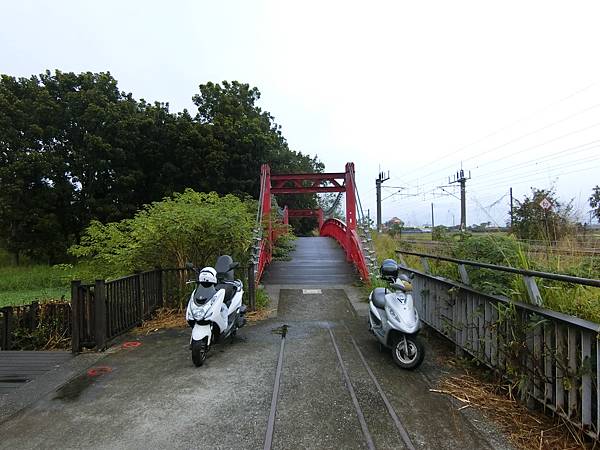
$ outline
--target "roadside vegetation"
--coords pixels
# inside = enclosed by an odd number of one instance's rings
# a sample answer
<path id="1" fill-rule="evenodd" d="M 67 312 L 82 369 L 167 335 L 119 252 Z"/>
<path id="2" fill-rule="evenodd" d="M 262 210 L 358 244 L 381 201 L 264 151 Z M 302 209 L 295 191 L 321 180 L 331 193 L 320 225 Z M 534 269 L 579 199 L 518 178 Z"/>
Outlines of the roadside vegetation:
<path id="1" fill-rule="evenodd" d="M 192 97 L 196 111 L 171 112 L 167 102 L 149 102 L 119 90 L 117 80 L 109 73 L 72 73 L 57 71 L 22 78 L 0 74 L 0 131 L 3 147 L 0 158 L 0 306 L 69 299 L 71 279 L 89 282 L 99 278 L 110 278 L 145 269 L 182 266 L 188 259 L 199 265 L 213 264 L 217 254 L 228 253 L 243 263 L 247 261 L 250 231 L 255 219 L 256 201 L 260 188 L 260 165 L 268 161 L 273 172 L 320 172 L 325 166 L 316 158 L 290 149 L 274 117 L 258 105 L 261 94 L 257 88 L 237 81 L 202 84 Z M 291 208 L 314 208 L 318 203 L 315 194 L 285 198 L 285 204 Z M 313 224 L 294 220 L 294 227 L 302 234 Z M 290 251 L 291 241 L 284 241 L 278 250 L 283 258 Z"/>
<path id="2" fill-rule="evenodd" d="M 537 271 L 565 274 L 585 278 L 600 279 L 600 236 L 589 236 L 584 240 L 569 234 L 563 236 L 560 240 L 540 246 L 540 243 L 520 240 L 513 236 L 500 233 L 478 234 L 443 234 L 439 235 L 437 240 L 431 240 L 431 235 L 427 236 L 427 240 L 401 239 L 392 237 L 386 234 L 374 234 L 373 238 L 378 259 L 397 258 L 396 249 L 414 252 L 456 258 Z M 600 323 L 600 289 L 538 278 L 538 284 L 545 307 Z M 467 267 L 471 284 L 477 289 L 487 293 L 505 296 L 518 301 L 528 302 L 526 291 L 520 276 L 481 268 Z M 459 281 L 460 278 L 456 264 L 429 259 L 428 263 L 433 274 Z M 424 271 L 420 257 L 403 255 L 408 265 Z M 599 252 L 588 252 L 590 248 L 597 248 Z"/>
<path id="3" fill-rule="evenodd" d="M 589 230 L 573 221 L 571 203 L 563 204 L 557 201 L 553 191 L 532 188 L 532 194 L 517 202 L 512 233 L 502 232 L 457 233 L 448 231 L 445 227 L 436 227 L 431 234 L 402 234 L 395 230 L 389 233 L 374 233 L 373 238 L 378 261 L 388 258 L 399 258 L 395 250 L 401 250 L 538 271 L 563 274 L 585 278 L 600 279 L 600 231 Z M 600 289 L 596 288 L 544 279 L 536 279 L 546 308 L 600 323 Z M 472 286 L 486 293 L 504 296 L 517 301 L 528 302 L 526 288 L 520 276 L 488 269 L 466 266 Z M 457 264 L 427 259 L 433 274 L 460 281 Z M 421 259 L 415 256 L 404 255 L 407 265 L 424 271 Z M 590 206 L 597 208 L 600 189 L 596 188 L 590 199 Z M 545 209 L 539 205 L 546 198 L 551 206 Z M 595 210 L 594 214 L 600 215 L 600 210 Z"/>
<path id="4" fill-rule="evenodd" d="M 293 233 L 290 229 L 286 234 L 279 236 L 273 247 L 273 260 L 286 261 L 292 260 L 291 259 L 290 253 L 295 249 L 297 237 Z"/>

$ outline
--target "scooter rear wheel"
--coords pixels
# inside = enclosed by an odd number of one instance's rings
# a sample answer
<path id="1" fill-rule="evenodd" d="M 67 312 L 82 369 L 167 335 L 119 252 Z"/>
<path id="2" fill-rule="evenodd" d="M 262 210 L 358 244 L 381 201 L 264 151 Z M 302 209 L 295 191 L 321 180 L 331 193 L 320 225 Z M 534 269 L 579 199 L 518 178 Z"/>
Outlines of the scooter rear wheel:
<path id="1" fill-rule="evenodd" d="M 414 336 L 407 336 L 399 338 L 392 349 L 392 356 L 395 363 L 403 369 L 412 370 L 418 367 L 423 361 L 425 354 L 424 346 L 421 341 Z M 404 339 L 406 339 L 406 345 L 404 340 Z"/>
<path id="2" fill-rule="evenodd" d="M 202 366 L 206 359 L 207 353 L 207 345 L 205 340 L 198 341 L 192 341 L 192 360 L 195 366 L 198 367 Z"/>

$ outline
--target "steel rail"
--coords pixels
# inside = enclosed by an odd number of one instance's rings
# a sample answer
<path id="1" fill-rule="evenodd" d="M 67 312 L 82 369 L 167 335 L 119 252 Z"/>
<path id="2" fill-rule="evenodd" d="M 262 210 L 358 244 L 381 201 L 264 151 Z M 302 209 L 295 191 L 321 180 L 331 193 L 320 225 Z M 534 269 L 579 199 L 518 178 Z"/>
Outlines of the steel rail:
<path id="1" fill-rule="evenodd" d="M 279 395 L 283 359 L 285 344 L 285 331 L 282 331 L 282 336 L 274 384 L 271 403 L 271 407 L 267 425 L 267 427 L 264 444 L 264 450 L 269 450 L 272 448 L 275 420 Z"/>
<path id="2" fill-rule="evenodd" d="M 400 250 L 396 250 L 396 253 L 415 256 L 423 258 L 430 258 L 442 261 L 451 262 L 456 264 L 465 265 L 489 269 L 533 277 L 543 278 L 558 281 L 583 285 L 594 287 L 600 287 L 600 280 L 584 278 L 574 276 L 529 270 L 525 269 L 519 269 L 507 266 L 502 266 L 466 260 L 462 260 L 453 258 Z"/>
<path id="3" fill-rule="evenodd" d="M 377 390 L 385 405 L 389 414 L 397 429 L 406 447 L 410 450 L 416 450 L 406 430 L 400 420 L 387 396 L 383 390 L 358 346 L 349 329 L 346 327 L 353 345 L 357 352 L 364 366 L 375 385 Z"/>
<path id="4" fill-rule="evenodd" d="M 364 417 L 363 411 L 360 406 L 353 387 L 346 369 L 334 336 L 331 328 L 328 328 L 329 333 L 338 359 L 344 378 L 358 417 L 361 428 L 369 450 L 375 450 L 375 446 Z"/>

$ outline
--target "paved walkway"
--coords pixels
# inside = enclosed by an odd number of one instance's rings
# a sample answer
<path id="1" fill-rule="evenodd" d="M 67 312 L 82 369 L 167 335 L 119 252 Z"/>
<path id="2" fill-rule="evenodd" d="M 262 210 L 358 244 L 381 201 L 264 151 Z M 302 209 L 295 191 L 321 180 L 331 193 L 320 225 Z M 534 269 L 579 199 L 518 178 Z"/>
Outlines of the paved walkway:
<path id="1" fill-rule="evenodd" d="M 81 371 L 60 387 L 38 395 L 38 400 L 30 405 L 24 400 L 14 406 L 17 414 L 0 414 L 0 449 L 60 448 L 140 449 L 154 448 L 267 449 L 489 449 L 510 448 L 483 417 L 469 409 L 462 411 L 445 396 L 428 391 L 443 372 L 436 362 L 439 354 L 430 341 L 426 341 L 427 355 L 424 364 L 412 373 L 395 367 L 389 352 L 379 353 L 375 338 L 367 332 L 367 306 L 362 292 L 349 286 L 357 279 L 334 240 L 326 238 L 299 238 L 293 261 L 273 263 L 264 279 L 277 311 L 277 316 L 240 330 L 234 342 L 215 345 L 202 368 L 193 367 L 188 348 L 190 329 L 171 329 L 140 338 L 141 346 L 128 348 L 114 347 L 90 362 L 93 370 Z M 84 361 L 90 355 L 82 355 L 71 361 Z"/>
<path id="2" fill-rule="evenodd" d="M 41 376 L 59 366 L 73 357 L 72 352 L 56 351 L 2 351 L 0 354 L 0 395 L 12 393 L 16 389 L 23 387 L 27 383 Z"/>
<path id="3" fill-rule="evenodd" d="M 374 339 L 367 333 L 365 318 L 356 315 L 344 290 L 324 288 L 320 294 L 305 294 L 299 289 L 281 289 L 279 293 L 279 316 L 242 329 L 234 343 L 214 347 L 204 367 L 194 368 L 187 347 L 189 332 L 185 329 L 161 331 L 143 338 L 140 348 L 115 349 L 95 364 L 97 371 L 80 375 L 0 425 L 0 449 L 41 448 L 187 448 L 258 449 L 270 439 L 274 449 L 306 448 L 355 449 L 365 448 L 482 449 L 503 447 L 484 428 L 479 429 L 445 397 L 430 392 L 430 374 L 436 370 L 431 348 L 423 367 L 414 372 L 403 371 L 394 366 L 390 353 L 379 353 Z M 279 394 L 273 404 L 273 393 L 280 355 Z M 268 435 L 269 417 L 273 411 L 272 436 Z M 383 398 L 372 377 L 378 381 Z"/>

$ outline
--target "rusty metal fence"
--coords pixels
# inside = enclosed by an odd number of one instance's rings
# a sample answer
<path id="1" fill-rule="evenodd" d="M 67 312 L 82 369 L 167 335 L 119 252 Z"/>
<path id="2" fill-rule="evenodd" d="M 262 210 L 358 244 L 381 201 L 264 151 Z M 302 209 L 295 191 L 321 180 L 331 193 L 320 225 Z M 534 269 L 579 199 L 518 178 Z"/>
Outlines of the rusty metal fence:
<path id="1" fill-rule="evenodd" d="M 398 251 L 403 271 L 414 274 L 413 295 L 422 320 L 473 357 L 510 379 L 517 384 L 523 400 L 541 405 L 545 409 L 561 416 L 595 439 L 600 439 L 600 365 L 599 324 L 543 308 L 543 300 L 535 281 L 536 277 L 600 288 L 600 280 L 587 279 L 518 269 L 411 252 Z M 483 293 L 470 286 L 467 266 L 508 272 L 522 276 L 531 304 L 513 301 L 505 297 Z M 429 269 L 430 258 L 457 264 L 462 283 L 433 275 Z M 420 257 L 424 270 L 419 270 L 408 267 L 401 254 Z"/>

